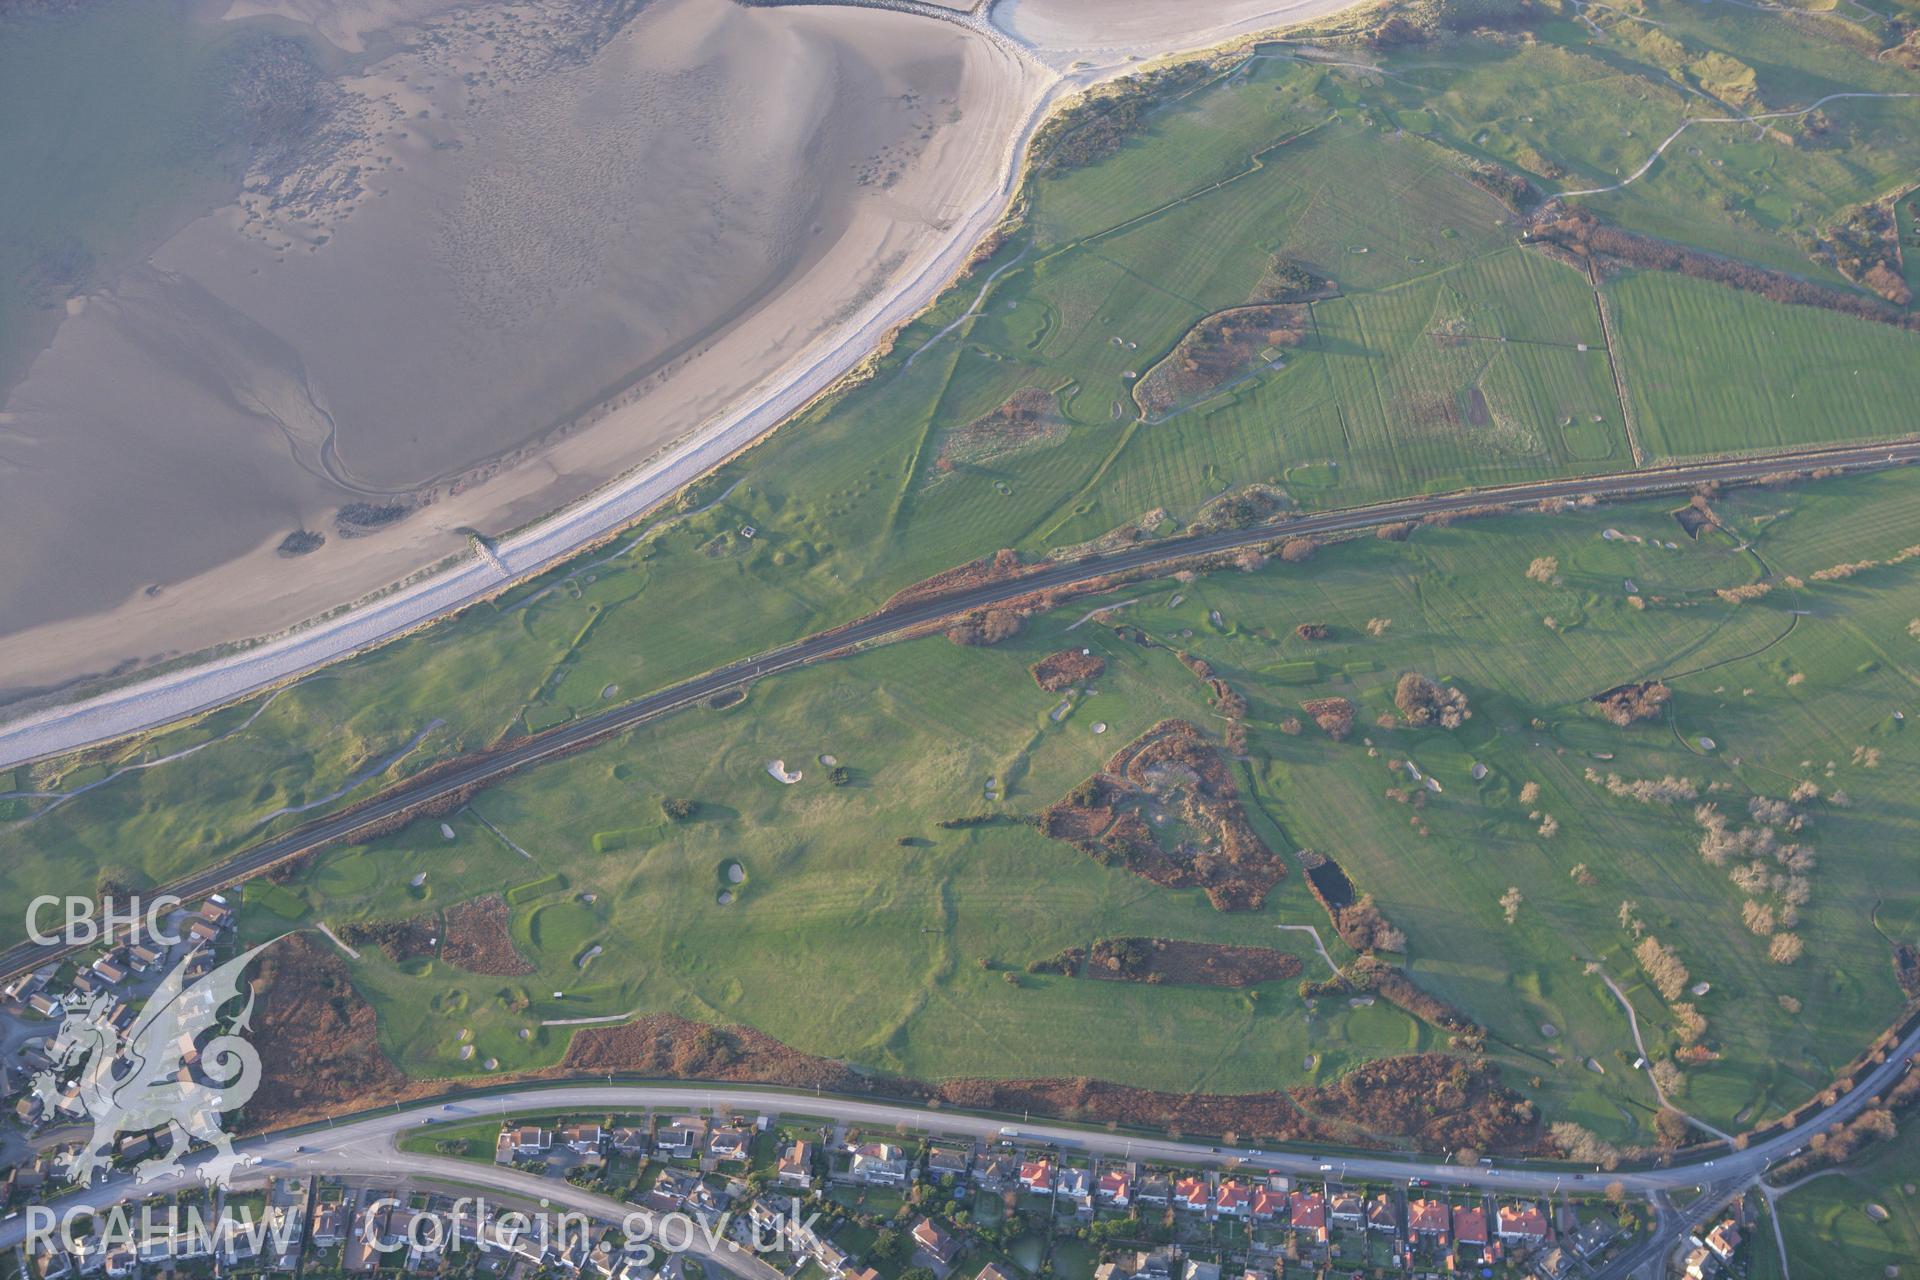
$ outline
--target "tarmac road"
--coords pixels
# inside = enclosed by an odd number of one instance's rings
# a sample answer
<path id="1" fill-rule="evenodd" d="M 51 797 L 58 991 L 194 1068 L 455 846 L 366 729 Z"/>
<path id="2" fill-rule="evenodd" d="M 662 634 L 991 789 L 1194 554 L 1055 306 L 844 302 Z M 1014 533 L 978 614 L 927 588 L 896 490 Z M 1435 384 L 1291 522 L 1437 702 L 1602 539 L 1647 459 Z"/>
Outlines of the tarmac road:
<path id="1" fill-rule="evenodd" d="M 1662 1169 L 1583 1173 L 1525 1165 L 1461 1166 L 1428 1159 L 1362 1155 L 1343 1156 L 1212 1146 L 1037 1122 L 1007 1126 L 1001 1119 L 908 1105 L 766 1088 L 599 1084 L 534 1085 L 490 1095 L 433 1101 L 338 1121 L 324 1128 L 266 1136 L 237 1144 L 256 1175 L 322 1174 L 444 1181 L 540 1199 L 620 1221 L 633 1207 L 573 1188 L 563 1181 L 475 1162 L 396 1152 L 397 1138 L 426 1124 L 450 1124 L 553 1108 L 599 1111 L 695 1109 L 721 1105 L 745 1111 L 802 1112 L 857 1124 L 890 1128 L 900 1125 L 997 1143 L 1013 1128 L 1018 1143 L 1053 1144 L 1076 1153 L 1201 1166 L 1234 1157 L 1242 1169 L 1308 1177 L 1384 1181 L 1423 1178 L 1436 1188 L 1535 1195 L 1567 1190 L 1597 1193 L 1611 1180 L 1655 1202 L 1658 1227 L 1649 1239 L 1597 1273 L 1604 1280 L 1618 1280 L 1659 1262 L 1735 1193 L 1757 1180 L 1772 1163 L 1807 1143 L 1812 1134 L 1855 1115 L 1910 1067 L 1910 1057 L 1920 1050 L 1919 1027 L 1880 1066 L 1860 1077 L 1854 1089 L 1795 1128 L 1747 1148 Z M 98 1208 L 189 1187 L 195 1183 L 197 1157 L 179 1173 L 141 1185 L 123 1174 L 91 1190 L 50 1202 L 57 1212 L 82 1203 Z M 713 1256 L 742 1280 L 772 1280 L 757 1261 L 724 1248 Z M 22 1216 L 0 1222 L 0 1249 L 10 1249 L 24 1237 L 27 1220 Z M 1670 1195 L 1705 1189 L 1685 1210 L 1672 1209 Z"/>
<path id="2" fill-rule="evenodd" d="M 430 776 L 404 781 L 346 813 L 317 820 L 244 850 L 221 862 L 156 890 L 192 900 L 251 877 L 275 863 L 330 845 L 369 823 L 568 752 L 751 681 L 1034 592 L 1288 537 L 1340 533 L 1498 503 L 1529 505 L 1545 500 L 1681 489 L 1712 481 L 1734 481 L 1810 467 L 1868 469 L 1920 459 L 1920 440 L 1881 445 L 1797 450 L 1681 466 L 1396 499 L 1371 505 L 1296 516 L 1273 524 L 1163 540 L 1111 554 L 1057 563 L 1020 578 L 968 588 L 824 631 L 465 761 Z M 0 981 L 36 967 L 75 948 L 23 942 L 0 953 Z"/>

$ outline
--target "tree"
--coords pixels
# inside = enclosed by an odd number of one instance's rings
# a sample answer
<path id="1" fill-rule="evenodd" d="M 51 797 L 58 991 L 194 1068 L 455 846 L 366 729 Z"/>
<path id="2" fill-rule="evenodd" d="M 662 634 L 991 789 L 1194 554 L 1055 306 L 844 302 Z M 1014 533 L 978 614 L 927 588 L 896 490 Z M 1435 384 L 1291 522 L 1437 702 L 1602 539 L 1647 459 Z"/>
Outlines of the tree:
<path id="1" fill-rule="evenodd" d="M 843 765 L 836 765 L 829 772 L 829 783 L 835 787 L 844 787 L 852 781 L 852 775 L 850 769 Z"/>
<path id="2" fill-rule="evenodd" d="M 1675 952 L 1661 944 L 1656 937 L 1649 935 L 1640 942 L 1635 951 L 1635 957 L 1655 987 L 1669 1003 L 1675 1000 L 1686 990 L 1690 974 Z"/>
<path id="3" fill-rule="evenodd" d="M 1318 545 L 1316 541 L 1309 537 L 1294 537 L 1286 540 L 1281 546 L 1280 555 L 1286 563 L 1301 563 L 1311 558 Z"/>
<path id="4" fill-rule="evenodd" d="M 1537 583 L 1551 583 L 1557 574 L 1559 569 L 1557 558 L 1549 555 L 1534 558 L 1526 571 L 1526 578 Z"/>
<path id="5" fill-rule="evenodd" d="M 697 802 L 690 799 L 679 797 L 665 797 L 660 802 L 663 814 L 671 821 L 683 821 L 691 817 L 697 809 Z"/>
<path id="6" fill-rule="evenodd" d="M 1383 617 L 1375 617 L 1369 619 L 1365 626 L 1365 630 L 1369 636 L 1377 638 L 1384 635 L 1390 628 L 1392 624 L 1392 619 Z"/>
<path id="7" fill-rule="evenodd" d="M 1395 701 L 1403 717 L 1411 724 L 1417 726 L 1435 725 L 1449 730 L 1458 728 L 1471 715 L 1466 696 L 1456 687 L 1443 688 L 1431 679 L 1418 672 L 1409 672 L 1402 675 L 1396 687 Z"/>
<path id="8" fill-rule="evenodd" d="M 1799 935 L 1789 932 L 1774 934 L 1769 943 L 1769 957 L 1775 964 L 1790 965 L 1796 963 L 1801 957 L 1804 951 L 1804 944 Z"/>
<path id="9" fill-rule="evenodd" d="M 1510 926 L 1516 922 L 1519 911 L 1525 900 L 1523 895 L 1517 886 L 1509 886 L 1499 900 L 1507 922 Z"/>

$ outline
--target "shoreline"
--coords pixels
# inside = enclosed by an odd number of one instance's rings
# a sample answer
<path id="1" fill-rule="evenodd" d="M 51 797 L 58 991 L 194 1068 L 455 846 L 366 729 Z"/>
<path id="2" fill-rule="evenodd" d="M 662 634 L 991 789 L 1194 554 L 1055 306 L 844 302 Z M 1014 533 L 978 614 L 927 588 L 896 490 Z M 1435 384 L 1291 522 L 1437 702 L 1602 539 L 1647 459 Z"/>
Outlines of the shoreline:
<path id="1" fill-rule="evenodd" d="M 160 728 L 273 687 L 436 622 L 614 536 L 648 515 L 687 484 L 742 453 L 841 384 L 967 272 L 980 243 L 1004 220 L 1027 180 L 1030 140 L 1061 101 L 1141 66 L 1129 57 L 1069 74 L 1046 70 L 1029 46 L 1016 64 L 1016 75 L 1027 80 L 1042 74 L 1018 125 L 1001 149 L 997 181 L 987 196 L 958 218 L 944 242 L 917 270 L 874 299 L 844 327 L 824 334 L 742 396 L 743 402 L 707 419 L 567 504 L 534 517 L 494 543 L 504 574 L 470 549 L 439 558 L 347 603 L 336 605 L 271 636 L 227 642 L 130 671 L 77 678 L 59 689 L 20 699 L 14 717 L 0 721 L 0 769 Z M 1350 7 L 1349 0 L 1295 0 L 1267 11 L 1283 25 Z M 1236 22 L 1231 30 L 1201 32 L 1202 42 L 1160 57 L 1199 55 L 1225 41 L 1252 34 Z M 1026 43 L 996 24 L 994 36 L 982 35 L 992 55 L 1013 58 L 1010 46 Z"/>

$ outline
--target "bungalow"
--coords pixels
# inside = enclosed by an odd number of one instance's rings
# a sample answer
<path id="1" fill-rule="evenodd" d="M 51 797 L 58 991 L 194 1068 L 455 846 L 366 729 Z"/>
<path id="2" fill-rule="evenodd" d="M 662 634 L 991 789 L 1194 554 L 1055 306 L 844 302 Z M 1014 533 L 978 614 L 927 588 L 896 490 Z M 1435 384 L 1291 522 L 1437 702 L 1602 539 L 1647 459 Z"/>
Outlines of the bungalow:
<path id="1" fill-rule="evenodd" d="M 1055 1182 L 1055 1188 L 1058 1195 L 1071 1199 L 1084 1206 L 1091 1202 L 1091 1178 L 1087 1169 L 1072 1166 L 1062 1168 Z"/>
<path id="2" fill-rule="evenodd" d="M 582 1155 L 598 1155 L 602 1152 L 606 1134 L 599 1124 L 576 1124 L 563 1127 L 558 1134 L 559 1139 L 569 1150 Z"/>
<path id="3" fill-rule="evenodd" d="M 648 1136 L 644 1128 L 633 1126 L 618 1126 L 609 1131 L 608 1136 L 611 1147 L 615 1153 L 626 1156 L 635 1156 L 645 1152 L 649 1145 Z"/>
<path id="4" fill-rule="evenodd" d="M 15 978 L 0 989 L 0 995 L 9 1001 L 24 1001 L 47 985 L 51 975 L 51 969 L 42 969 L 25 974 Z"/>
<path id="5" fill-rule="evenodd" d="M 1457 1244 L 1484 1247 L 1488 1242 L 1486 1215 L 1484 1206 L 1456 1206 L 1452 1212 L 1453 1233 Z"/>
<path id="6" fill-rule="evenodd" d="M 1169 1203 L 1171 1198 L 1171 1185 L 1168 1178 L 1164 1173 L 1148 1172 L 1141 1177 L 1134 1197 L 1143 1204 L 1165 1205 Z"/>
<path id="7" fill-rule="evenodd" d="M 875 1185 L 902 1186 L 908 1180 L 908 1162 L 902 1149 L 889 1143 L 861 1144 L 854 1149 L 850 1170 L 856 1180 Z"/>
<path id="8" fill-rule="evenodd" d="M 1128 1168 L 1108 1168 L 1102 1173 L 1098 1183 L 1097 1193 L 1102 1203 L 1118 1208 L 1125 1208 L 1131 1203 L 1132 1175 Z"/>
<path id="9" fill-rule="evenodd" d="M 934 1144 L 929 1147 L 927 1161 L 928 1172 L 933 1178 L 938 1179 L 950 1176 L 957 1182 L 965 1179 L 971 1166 L 973 1152 L 970 1146 Z"/>
<path id="10" fill-rule="evenodd" d="M 135 972 L 145 972 L 162 964 L 165 958 L 165 950 L 146 943 L 136 943 L 128 948 L 128 963 Z"/>
<path id="11" fill-rule="evenodd" d="M 696 1184 L 686 1198 L 685 1206 L 698 1222 L 709 1225 L 718 1222 L 730 1202 L 730 1197 L 703 1181 Z"/>
<path id="12" fill-rule="evenodd" d="M 708 1142 L 708 1151 L 717 1160 L 723 1162 L 740 1162 L 748 1159 L 751 1136 L 746 1130 L 733 1128 L 720 1128 L 713 1131 Z"/>
<path id="13" fill-rule="evenodd" d="M 217 928 L 223 928 L 232 921 L 233 911 L 223 896 L 215 894 L 201 907 L 199 915 Z"/>
<path id="14" fill-rule="evenodd" d="M 1396 1236 L 1400 1230 L 1399 1212 L 1395 1199 L 1389 1193 L 1380 1193 L 1367 1203 L 1367 1229 Z"/>
<path id="15" fill-rule="evenodd" d="M 943 1267 L 951 1266 L 958 1251 L 956 1239 L 932 1219 L 922 1218 L 913 1228 L 911 1234 L 915 1245 Z"/>
<path id="16" fill-rule="evenodd" d="M 1036 1194 L 1052 1194 L 1055 1170 L 1052 1162 L 1044 1157 L 1038 1160 L 1025 1162 L 1019 1168 L 1018 1181 L 1022 1188 Z"/>
<path id="17" fill-rule="evenodd" d="M 1723 1263 L 1730 1263 L 1743 1238 L 1733 1219 L 1729 1218 L 1719 1223 L 1705 1238 L 1705 1246 Z"/>
<path id="18" fill-rule="evenodd" d="M 91 965 L 91 971 L 108 985 L 114 985 L 127 978 L 127 970 L 108 956 L 103 956 Z"/>
<path id="19" fill-rule="evenodd" d="M 1264 1222 L 1273 1220 L 1287 1204 L 1287 1195 L 1263 1183 L 1254 1188 L 1250 1204 L 1251 1217 L 1256 1221 Z"/>
<path id="20" fill-rule="evenodd" d="M 1499 1206 L 1496 1217 L 1496 1234 L 1501 1241 L 1535 1244 L 1543 1242 L 1548 1236 L 1548 1221 L 1536 1204 L 1523 1202 Z"/>
<path id="21" fill-rule="evenodd" d="M 1209 1190 L 1205 1179 L 1194 1175 L 1186 1175 L 1176 1180 L 1173 1189 L 1173 1202 L 1176 1208 L 1193 1212 L 1205 1212 L 1209 1205 Z"/>
<path id="22" fill-rule="evenodd" d="M 1408 1228 L 1411 1234 L 1436 1238 L 1444 1240 L 1448 1234 L 1450 1217 L 1449 1206 L 1443 1201 L 1422 1198 L 1410 1201 L 1408 1205 Z"/>
<path id="23" fill-rule="evenodd" d="M 1359 1230 L 1365 1226 L 1366 1218 L 1365 1203 L 1358 1194 L 1348 1191 L 1331 1193 L 1329 1205 L 1329 1217 L 1333 1226 L 1344 1229 Z"/>
<path id="24" fill-rule="evenodd" d="M 54 1019 L 63 1017 L 66 1012 L 64 1002 L 57 997 L 49 997 L 43 992 L 36 992 L 28 999 L 28 1007 L 35 1013 L 45 1018 Z"/>
<path id="25" fill-rule="evenodd" d="M 187 935 L 191 940 L 204 946 L 212 943 L 220 937 L 220 929 L 202 918 L 194 917 L 187 924 Z"/>
<path id="26" fill-rule="evenodd" d="M 810 1141 L 801 1140 L 794 1143 L 781 1154 L 776 1167 L 776 1179 L 781 1185 L 804 1189 L 812 1186 L 814 1147 Z"/>
<path id="27" fill-rule="evenodd" d="M 1326 1229 L 1326 1199 L 1321 1193 L 1304 1190 L 1297 1190 L 1291 1193 L 1289 1204 L 1290 1210 L 1289 1226 L 1292 1230 L 1319 1233 Z"/>
<path id="28" fill-rule="evenodd" d="M 1249 1217 L 1252 1189 L 1245 1181 L 1235 1178 L 1228 1178 L 1219 1184 L 1214 1202 L 1217 1214 L 1237 1218 Z"/>
<path id="29" fill-rule="evenodd" d="M 38 1123 L 42 1119 L 45 1109 L 43 1099 L 38 1093 L 31 1092 L 26 1094 L 16 1103 L 15 1114 L 22 1124 L 30 1127 Z"/>
<path id="30" fill-rule="evenodd" d="M 107 989 L 105 981 L 90 971 L 82 971 L 75 976 L 70 987 L 68 1004 L 81 1005 L 88 1003 L 97 992 Z"/>

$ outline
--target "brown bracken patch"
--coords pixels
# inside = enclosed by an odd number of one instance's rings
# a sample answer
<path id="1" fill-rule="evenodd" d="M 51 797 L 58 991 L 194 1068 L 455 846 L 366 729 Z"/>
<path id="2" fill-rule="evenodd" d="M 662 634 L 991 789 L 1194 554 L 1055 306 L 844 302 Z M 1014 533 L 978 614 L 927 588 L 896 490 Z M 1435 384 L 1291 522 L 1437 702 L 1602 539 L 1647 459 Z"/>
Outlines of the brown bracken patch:
<path id="1" fill-rule="evenodd" d="M 1092 776 L 1042 814 L 1041 830 L 1050 837 L 1067 841 L 1105 865 L 1120 864 L 1163 888 L 1202 888 L 1219 910 L 1255 910 L 1286 871 L 1283 863 L 1255 834 L 1240 803 L 1226 760 L 1194 724 L 1166 719 L 1111 756 L 1103 771 Z M 1167 847 L 1153 829 L 1175 821 L 1179 839 Z"/>
<path id="2" fill-rule="evenodd" d="M 1063 962 L 1070 960 L 1070 971 L 1092 979 L 1142 982 L 1152 984 L 1197 985 L 1237 988 L 1299 977 L 1303 963 L 1293 954 L 1276 949 L 1150 937 L 1104 938 L 1082 953 L 1078 948 L 1062 957 Z"/>
<path id="3" fill-rule="evenodd" d="M 1057 693 L 1095 678 L 1105 670 L 1104 658 L 1073 649 L 1051 653 L 1031 666 L 1030 670 L 1037 684 L 1045 691 Z"/>
<path id="4" fill-rule="evenodd" d="M 501 895 L 492 894 L 446 909 L 445 931 L 441 946 L 441 957 L 449 963 L 473 973 L 496 976 L 514 976 L 534 973 L 536 968 L 513 947 L 508 931 L 509 910 Z"/>
<path id="5" fill-rule="evenodd" d="M 349 924 L 342 928 L 342 936 L 349 945 L 358 948 L 377 945 L 395 963 L 434 954 L 436 933 L 434 916 L 422 915 L 403 920 Z"/>
<path id="6" fill-rule="evenodd" d="M 347 1109 L 360 1102 L 390 1103 L 421 1090 L 389 1062 L 379 1046 L 375 1011 L 352 986 L 347 966 L 336 951 L 305 933 L 296 933 L 276 943 L 264 953 L 254 982 L 261 993 L 254 1010 L 251 1038 L 263 1066 L 260 1087 L 246 1106 L 246 1128 L 257 1131 L 286 1125 Z"/>

